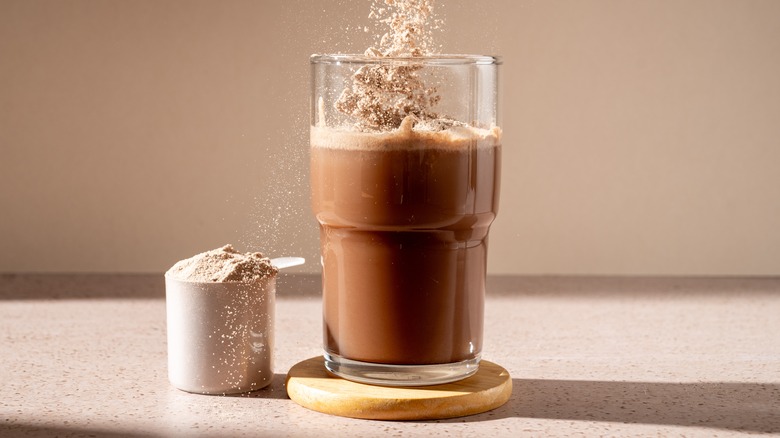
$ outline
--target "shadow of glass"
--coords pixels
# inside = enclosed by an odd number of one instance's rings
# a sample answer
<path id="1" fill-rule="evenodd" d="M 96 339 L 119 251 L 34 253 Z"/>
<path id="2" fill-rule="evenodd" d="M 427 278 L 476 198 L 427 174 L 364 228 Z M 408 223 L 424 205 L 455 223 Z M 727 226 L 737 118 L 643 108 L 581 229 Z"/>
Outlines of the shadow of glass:
<path id="1" fill-rule="evenodd" d="M 492 411 L 468 417 L 436 421 L 441 422 L 475 422 L 514 417 L 525 418 L 592 421 L 678 426 L 689 426 L 763 433 L 780 433 L 780 384 L 718 382 L 678 383 L 513 379 L 513 391 L 510 400 L 504 405 Z"/>

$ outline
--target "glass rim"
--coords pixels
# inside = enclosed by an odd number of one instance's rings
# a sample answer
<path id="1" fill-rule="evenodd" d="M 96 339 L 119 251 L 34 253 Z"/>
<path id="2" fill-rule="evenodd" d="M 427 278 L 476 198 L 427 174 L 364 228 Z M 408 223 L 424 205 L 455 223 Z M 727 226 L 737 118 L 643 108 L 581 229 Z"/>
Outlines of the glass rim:
<path id="1" fill-rule="evenodd" d="M 502 60 L 501 56 L 489 55 L 451 54 L 437 54 L 414 57 L 410 56 L 400 57 L 392 57 L 370 56 L 362 54 L 314 54 L 310 56 L 310 64 L 373 64 L 377 65 L 386 64 L 411 64 L 436 65 L 444 66 L 451 65 L 502 65 Z"/>

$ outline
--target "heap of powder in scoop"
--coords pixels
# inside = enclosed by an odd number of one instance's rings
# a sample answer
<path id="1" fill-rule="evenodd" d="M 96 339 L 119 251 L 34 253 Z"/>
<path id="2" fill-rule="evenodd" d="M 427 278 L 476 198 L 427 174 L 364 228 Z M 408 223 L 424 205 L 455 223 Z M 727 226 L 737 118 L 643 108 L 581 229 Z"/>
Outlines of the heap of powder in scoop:
<path id="1" fill-rule="evenodd" d="M 419 121 L 429 121 L 439 118 L 432 108 L 441 100 L 436 89 L 426 86 L 419 73 L 421 65 L 407 62 L 400 64 L 378 64 L 362 66 L 353 76 L 351 86 L 344 91 L 335 104 L 337 110 L 354 118 L 356 129 L 360 131 L 386 131 L 398 128 L 404 119 L 410 116 Z M 373 5 L 369 17 L 390 28 L 380 39 L 377 47 L 368 48 L 365 53 L 366 57 L 386 58 L 391 57 L 412 58 L 430 55 L 433 44 L 432 30 L 439 26 L 438 21 L 432 19 L 434 0 L 383 0 L 384 6 L 377 0 Z"/>
<path id="2" fill-rule="evenodd" d="M 166 272 L 166 276 L 180 281 L 203 282 L 251 282 L 275 275 L 278 271 L 271 263 L 269 258 L 258 252 L 239 253 L 229 243 L 221 248 L 201 253 L 190 258 L 178 262 Z"/>

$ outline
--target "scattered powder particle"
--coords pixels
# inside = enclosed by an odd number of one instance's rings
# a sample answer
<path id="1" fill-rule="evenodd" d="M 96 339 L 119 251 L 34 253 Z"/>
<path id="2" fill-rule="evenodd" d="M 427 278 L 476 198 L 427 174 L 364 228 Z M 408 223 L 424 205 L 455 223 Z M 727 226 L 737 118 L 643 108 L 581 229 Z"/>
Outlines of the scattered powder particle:
<path id="1" fill-rule="evenodd" d="M 166 276 L 180 281 L 201 282 L 251 282 L 276 275 L 278 271 L 271 263 L 269 258 L 258 252 L 239 253 L 229 243 L 221 248 L 201 253 L 190 258 L 178 262 L 166 272 Z"/>

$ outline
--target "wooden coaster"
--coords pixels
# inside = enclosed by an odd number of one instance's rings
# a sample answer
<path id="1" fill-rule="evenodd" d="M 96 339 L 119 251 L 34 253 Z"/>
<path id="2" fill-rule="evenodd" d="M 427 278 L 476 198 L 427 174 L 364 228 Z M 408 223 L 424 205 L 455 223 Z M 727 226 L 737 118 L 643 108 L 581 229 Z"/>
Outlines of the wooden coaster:
<path id="1" fill-rule="evenodd" d="M 512 381 L 509 374 L 503 367 L 483 359 L 476 374 L 458 382 L 432 386 L 412 387 L 383 387 L 352 382 L 332 375 L 326 371 L 322 357 L 314 357 L 298 363 L 291 368 L 286 379 L 286 390 L 291 399 L 302 406 L 315 411 L 345 417 L 381 420 L 426 420 L 450 418 L 477 414 L 494 409 L 504 404 L 510 397 L 512 390 Z"/>

